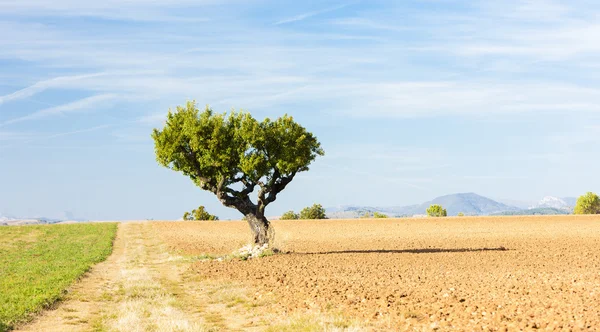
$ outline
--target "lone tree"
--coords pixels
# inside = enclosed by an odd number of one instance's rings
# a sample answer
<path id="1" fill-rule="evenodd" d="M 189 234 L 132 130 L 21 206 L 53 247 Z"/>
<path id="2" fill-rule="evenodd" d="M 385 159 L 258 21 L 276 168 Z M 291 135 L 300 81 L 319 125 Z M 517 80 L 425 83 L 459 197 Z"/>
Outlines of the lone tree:
<path id="1" fill-rule="evenodd" d="M 432 204 L 426 211 L 428 216 L 431 217 L 446 217 L 447 215 L 447 211 L 442 206 L 437 204 Z"/>
<path id="2" fill-rule="evenodd" d="M 293 179 L 297 173 L 308 170 L 311 163 L 318 156 L 325 154 L 315 136 L 293 120 L 291 116 L 285 115 L 273 121 L 267 118 L 260 123 L 247 112 L 215 113 L 208 107 L 201 113 L 194 102 L 188 102 L 185 107 L 178 106 L 175 112 L 169 111 L 163 130 L 154 129 L 152 136 L 155 143 L 155 151 L 158 163 L 163 166 L 183 173 L 202 189 L 213 193 L 223 205 L 236 209 L 244 215 L 252 231 L 254 244 L 262 245 L 269 242 L 270 223 L 265 216 L 265 208 L 276 200 L 277 196 Z M 250 195 L 258 188 L 256 203 L 251 200 Z"/>
<path id="3" fill-rule="evenodd" d="M 600 197 L 596 194 L 592 192 L 588 192 L 584 195 L 579 197 L 576 203 L 574 210 L 574 214 L 600 214 Z"/>
<path id="4" fill-rule="evenodd" d="M 207 220 L 211 221 L 218 220 L 220 219 L 218 217 L 207 212 L 204 206 L 201 206 L 196 209 L 192 210 L 192 212 L 185 212 L 183 216 L 184 221 L 185 220 Z"/>
<path id="5" fill-rule="evenodd" d="M 321 204 L 313 204 L 312 206 L 302 209 L 299 214 L 299 219 L 327 219 L 325 210 L 322 206 Z"/>

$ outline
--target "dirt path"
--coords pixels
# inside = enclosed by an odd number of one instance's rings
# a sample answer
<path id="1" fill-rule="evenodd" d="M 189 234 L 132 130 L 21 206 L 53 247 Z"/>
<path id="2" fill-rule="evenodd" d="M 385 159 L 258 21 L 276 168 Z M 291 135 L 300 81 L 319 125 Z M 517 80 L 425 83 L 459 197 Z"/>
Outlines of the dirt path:
<path id="1" fill-rule="evenodd" d="M 267 325 L 268 319 L 259 317 L 253 309 L 260 306 L 250 300 L 247 290 L 238 285 L 223 282 L 217 283 L 199 279 L 192 273 L 187 272 L 192 262 L 181 257 L 169 254 L 150 223 L 122 223 L 119 227 L 112 255 L 104 262 L 97 265 L 80 281 L 73 286 L 66 298 L 53 309 L 44 312 L 29 324 L 16 331 L 186 331 L 243 330 L 262 329 Z"/>

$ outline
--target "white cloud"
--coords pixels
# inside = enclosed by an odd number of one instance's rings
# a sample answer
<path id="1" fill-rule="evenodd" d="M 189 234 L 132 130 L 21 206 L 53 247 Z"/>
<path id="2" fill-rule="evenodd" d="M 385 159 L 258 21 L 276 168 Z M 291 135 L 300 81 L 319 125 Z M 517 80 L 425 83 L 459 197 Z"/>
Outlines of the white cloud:
<path id="1" fill-rule="evenodd" d="M 90 37 L 83 31 L 65 31 L 49 26 L 17 24 L 12 28 L 14 22 L 0 23 L 13 37 L 0 39 L 0 57 L 23 60 L 47 67 L 97 71 L 99 73 L 42 81 L 22 90 L 0 97 L 0 103 L 28 97 L 45 89 L 72 89 L 95 94 L 117 94 L 160 104 L 151 113 L 195 98 L 201 104 L 209 103 L 221 111 L 233 107 L 253 110 L 319 102 L 326 106 L 322 111 L 359 117 L 422 117 L 442 115 L 479 116 L 489 114 L 536 112 L 598 112 L 600 89 L 596 84 L 558 76 L 553 72 L 534 72 L 537 64 L 550 61 L 562 65 L 566 73 L 588 75 L 590 71 L 580 68 L 600 55 L 600 26 L 592 19 L 594 10 L 584 14 L 574 11 L 571 4 L 559 4 L 548 1 L 511 1 L 493 4 L 481 1 L 474 5 L 476 15 L 439 14 L 427 12 L 405 14 L 406 19 L 400 23 L 391 19 L 395 14 L 368 13 L 334 21 L 329 34 L 291 31 L 255 26 L 243 21 L 201 28 L 205 35 L 193 30 L 174 37 L 150 31 L 146 34 L 136 35 L 109 33 L 101 37 Z M 52 10 L 44 1 L 28 1 L 0 4 L 0 9 L 27 15 L 28 10 L 54 15 L 58 12 L 101 12 L 116 10 L 120 1 L 93 3 L 60 0 Z M 125 7 L 165 8 L 170 6 L 168 1 L 148 2 L 140 1 L 126 2 Z M 300 20 L 347 6 L 341 5 L 280 20 L 281 24 Z M 141 123 L 156 123 L 162 118 L 161 114 L 136 114 Z M 332 44 L 324 39 L 324 35 L 334 38 L 342 37 L 342 45 Z M 359 34 L 346 35 L 347 27 L 364 29 Z M 174 5 L 188 6 L 190 2 L 182 0 Z M 413 38 L 404 38 L 403 32 L 411 34 Z M 353 40 L 344 44 L 345 36 Z M 507 70 L 516 77 L 506 75 Z"/>

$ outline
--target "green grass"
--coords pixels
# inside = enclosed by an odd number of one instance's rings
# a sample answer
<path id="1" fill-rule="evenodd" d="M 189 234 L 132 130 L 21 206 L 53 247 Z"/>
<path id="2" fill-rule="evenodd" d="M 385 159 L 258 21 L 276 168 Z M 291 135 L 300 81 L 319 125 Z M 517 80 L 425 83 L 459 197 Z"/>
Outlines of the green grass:
<path id="1" fill-rule="evenodd" d="M 31 319 L 32 315 L 50 306 L 63 297 L 67 288 L 93 265 L 106 259 L 111 253 L 117 227 L 117 223 L 97 223 L 93 224 L 76 224 L 0 227 L 0 332 L 9 330 L 17 324 Z"/>

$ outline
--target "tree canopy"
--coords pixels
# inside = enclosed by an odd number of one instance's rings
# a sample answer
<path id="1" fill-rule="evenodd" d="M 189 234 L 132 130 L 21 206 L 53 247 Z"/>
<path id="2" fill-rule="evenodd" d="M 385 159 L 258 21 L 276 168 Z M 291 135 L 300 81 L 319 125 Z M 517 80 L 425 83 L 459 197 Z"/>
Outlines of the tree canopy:
<path id="1" fill-rule="evenodd" d="M 192 212 L 185 212 L 183 216 L 184 221 L 185 220 L 219 220 L 219 218 L 218 217 L 207 212 L 204 206 L 200 206 L 196 209 L 192 210 Z"/>
<path id="2" fill-rule="evenodd" d="M 437 204 L 434 204 L 427 208 L 426 212 L 429 217 L 446 217 L 447 215 L 447 211 L 442 206 Z"/>
<path id="3" fill-rule="evenodd" d="M 299 215 L 293 211 L 286 211 L 280 218 L 280 220 L 295 220 L 299 219 Z"/>
<path id="4" fill-rule="evenodd" d="M 323 156 L 324 152 L 315 136 L 293 120 L 291 116 L 285 115 L 275 120 L 265 119 L 260 123 L 247 112 L 216 113 L 207 106 L 203 112 L 198 109 L 195 102 L 189 102 L 184 106 L 178 106 L 175 111 L 169 111 L 163 130 L 154 129 L 152 136 L 155 143 L 156 159 L 160 165 L 182 173 L 190 178 L 197 186 L 214 194 L 224 206 L 237 209 L 245 216 L 254 234 L 255 244 L 263 244 L 268 242 L 269 223 L 264 214 L 266 206 L 275 201 L 278 195 L 293 179 L 297 173 L 309 170 L 309 166 L 317 156 Z M 250 195 L 258 188 L 257 198 L 255 202 L 250 199 Z"/>
<path id="5" fill-rule="evenodd" d="M 302 209 L 299 214 L 299 219 L 327 219 L 325 210 L 322 206 L 321 204 L 313 204 L 312 206 Z"/>
<path id="6" fill-rule="evenodd" d="M 579 197 L 576 203 L 574 210 L 574 214 L 600 214 L 600 197 L 596 194 L 592 192 L 587 192 L 586 194 Z"/>

